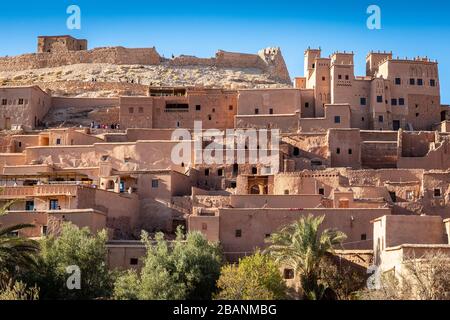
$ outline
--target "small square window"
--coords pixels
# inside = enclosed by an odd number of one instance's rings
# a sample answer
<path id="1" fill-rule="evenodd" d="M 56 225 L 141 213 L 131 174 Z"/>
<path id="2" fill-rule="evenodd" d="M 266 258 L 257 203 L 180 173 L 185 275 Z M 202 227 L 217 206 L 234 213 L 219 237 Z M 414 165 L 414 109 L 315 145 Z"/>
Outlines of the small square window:
<path id="1" fill-rule="evenodd" d="M 436 188 L 435 190 L 434 188 L 434 197 L 436 198 L 440 198 L 442 196 L 442 192 L 440 188 Z"/>
<path id="2" fill-rule="evenodd" d="M 143 107 L 139 107 L 138 111 L 139 113 L 143 113 L 144 112 Z"/>
<path id="3" fill-rule="evenodd" d="M 325 195 L 325 191 L 324 188 L 319 188 L 318 192 L 320 196 L 321 195 Z"/>
<path id="4" fill-rule="evenodd" d="M 361 97 L 360 100 L 360 104 L 364 106 L 367 104 L 367 101 L 365 97 Z"/>
<path id="5" fill-rule="evenodd" d="M 138 265 L 138 258 L 130 258 L 130 265 Z"/>
<path id="6" fill-rule="evenodd" d="M 417 83 L 419 86 L 423 86 L 423 79 L 417 79 Z"/>
<path id="7" fill-rule="evenodd" d="M 60 145 L 61 144 L 61 140 L 62 139 L 58 138 L 56 140 L 56 145 Z"/>
<path id="8" fill-rule="evenodd" d="M 336 151 L 337 154 L 340 154 L 340 150 L 341 152 L 340 148 L 337 148 Z"/>
<path id="9" fill-rule="evenodd" d="M 414 78 L 410 78 L 410 85 L 415 85 L 415 79 Z"/>
<path id="10" fill-rule="evenodd" d="M 366 241 L 367 239 L 367 234 L 361 234 L 361 241 Z"/>
<path id="11" fill-rule="evenodd" d="M 252 167 L 252 174 L 255 174 L 253 175 L 257 174 L 257 168 L 256 167 Z"/>
<path id="12" fill-rule="evenodd" d="M 391 99 L 391 104 L 392 106 L 396 106 L 397 104 L 397 99 Z"/>
<path id="13" fill-rule="evenodd" d="M 269 114 L 273 114 L 273 109 L 271 107 L 269 110 Z"/>
<path id="14" fill-rule="evenodd" d="M 351 155 L 352 155 L 352 149 L 348 149 L 348 154 Z"/>
<path id="15" fill-rule="evenodd" d="M 7 105 L 7 99 L 2 99 L 2 105 Z"/>
<path id="16" fill-rule="evenodd" d="M 269 233 L 264 235 L 266 236 L 265 237 L 266 239 L 271 237 L 271 234 Z"/>
<path id="17" fill-rule="evenodd" d="M 242 230 L 241 229 L 237 229 L 236 231 L 235 229 L 235 237 L 237 238 L 241 238 L 242 236 Z"/>
<path id="18" fill-rule="evenodd" d="M 339 74 L 338 77 L 339 81 L 340 80 L 342 79 L 342 75 Z"/>
<path id="19" fill-rule="evenodd" d="M 254 114 L 259 114 L 259 109 L 257 108 L 255 108 L 254 112 L 256 113 Z"/>
<path id="20" fill-rule="evenodd" d="M 383 96 L 377 96 L 377 103 L 382 103 L 383 101 Z"/>
<path id="21" fill-rule="evenodd" d="M 293 156 L 299 156 L 300 154 L 300 149 L 298 147 L 294 147 L 293 152 Z"/>
<path id="22" fill-rule="evenodd" d="M 339 116 L 335 116 L 334 119 L 334 123 L 338 123 L 336 124 L 341 123 L 341 117 Z"/>
<path id="23" fill-rule="evenodd" d="M 229 111 L 232 111 L 233 109 L 233 105 L 229 105 Z"/>
<path id="24" fill-rule="evenodd" d="M 129 108 L 129 112 L 130 114 L 134 113 L 134 108 L 132 107 Z"/>
<path id="25" fill-rule="evenodd" d="M 322 81 L 325 81 L 327 79 L 324 77 L 322 77 Z"/>
<path id="26" fill-rule="evenodd" d="M 384 118 L 381 114 L 379 117 L 379 122 L 382 123 L 384 122 Z"/>
<path id="27" fill-rule="evenodd" d="M 207 223 L 202 223 L 202 230 L 205 231 L 207 230 Z"/>
<path id="28" fill-rule="evenodd" d="M 159 186 L 159 180 L 157 179 L 152 179 L 152 188 L 158 188 Z"/>
<path id="29" fill-rule="evenodd" d="M 430 86 L 435 87 L 436 85 L 436 81 L 434 79 L 430 79 Z"/>
<path id="30" fill-rule="evenodd" d="M 305 104 L 305 108 L 309 108 L 309 103 L 307 101 Z"/>
<path id="31" fill-rule="evenodd" d="M 395 84 L 397 85 L 401 85 L 401 78 L 395 78 Z"/>
<path id="32" fill-rule="evenodd" d="M 399 98 L 398 103 L 398 104 L 402 106 L 405 105 L 405 99 L 403 98 Z"/>
<path id="33" fill-rule="evenodd" d="M 196 105 L 196 111 L 200 111 L 201 109 L 201 105 Z"/>
<path id="34" fill-rule="evenodd" d="M 349 80 L 349 75 L 345 75 L 345 79 L 348 80 Z"/>
<path id="35" fill-rule="evenodd" d="M 416 113 L 416 117 L 419 117 L 420 114 L 418 113 Z"/>
<path id="36" fill-rule="evenodd" d="M 24 100 L 23 99 L 19 99 L 18 102 L 19 105 L 23 105 L 24 104 Z"/>
<path id="37" fill-rule="evenodd" d="M 284 190 L 284 195 L 289 195 L 289 190 Z"/>

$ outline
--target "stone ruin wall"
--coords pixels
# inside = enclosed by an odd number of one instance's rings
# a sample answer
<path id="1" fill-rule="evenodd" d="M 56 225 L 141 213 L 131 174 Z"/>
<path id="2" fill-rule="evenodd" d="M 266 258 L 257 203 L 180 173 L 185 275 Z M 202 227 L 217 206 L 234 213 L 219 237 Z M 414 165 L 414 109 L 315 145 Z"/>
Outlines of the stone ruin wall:
<path id="1" fill-rule="evenodd" d="M 132 49 L 121 47 L 109 47 L 105 48 L 98 48 L 86 51 L 69 51 L 54 53 L 38 53 L 28 54 L 12 57 L 0 57 L 0 71 L 18 71 L 32 69 L 49 68 L 67 65 L 85 63 L 92 63 L 127 64 L 156 65 L 160 64 L 161 59 L 155 48 L 136 48 Z"/>
<path id="2" fill-rule="evenodd" d="M 270 74 L 271 77 L 280 81 L 287 83 L 291 83 L 291 81 L 289 73 L 283 57 L 279 48 L 266 48 L 258 52 L 258 54 L 251 54 L 228 52 L 221 50 L 219 50 L 214 58 L 200 58 L 193 56 L 182 55 L 173 59 L 166 59 L 167 63 L 171 66 L 205 66 L 221 68 L 252 68 L 259 69 Z"/>

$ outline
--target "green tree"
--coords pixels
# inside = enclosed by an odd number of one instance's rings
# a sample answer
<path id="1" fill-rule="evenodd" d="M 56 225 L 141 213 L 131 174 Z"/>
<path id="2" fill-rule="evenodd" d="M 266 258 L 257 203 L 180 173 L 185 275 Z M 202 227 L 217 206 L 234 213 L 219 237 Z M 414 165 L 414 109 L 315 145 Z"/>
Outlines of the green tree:
<path id="1" fill-rule="evenodd" d="M 30 270 L 36 266 L 36 256 L 39 251 L 39 243 L 30 239 L 19 237 L 13 234 L 18 232 L 23 229 L 35 227 L 34 225 L 26 224 L 19 224 L 6 227 L 0 229 L 0 272 L 8 273 L 11 277 L 20 271 L 25 271 Z"/>
<path id="2" fill-rule="evenodd" d="M 342 244 L 346 237 L 345 233 L 335 230 L 327 229 L 319 233 L 319 229 L 324 220 L 324 216 L 316 217 L 309 215 L 307 217 L 303 217 L 295 223 L 285 227 L 278 232 L 273 234 L 268 240 L 271 244 L 267 251 L 275 258 L 275 260 L 285 266 L 292 268 L 296 274 L 300 279 L 300 285 L 303 291 L 303 295 L 305 299 L 317 300 L 322 299 L 327 288 L 324 284 L 319 282 L 320 276 L 320 263 L 329 253 L 333 253 L 335 247 Z"/>
<path id="3" fill-rule="evenodd" d="M 27 279 L 28 283 L 36 282 L 41 290 L 41 298 L 46 299 L 90 299 L 110 296 L 112 292 L 113 276 L 109 270 L 106 263 L 107 259 L 107 251 L 106 247 L 107 235 L 104 230 L 93 236 L 88 228 L 80 228 L 70 223 L 65 223 L 62 228 L 61 234 L 57 237 L 52 236 L 44 239 L 41 245 L 42 250 L 39 261 L 39 273 L 31 276 L 31 279 Z M 74 289 L 70 290 L 67 285 L 67 280 L 73 273 L 68 273 L 67 266 L 77 266 L 80 271 L 80 289 Z"/>
<path id="4" fill-rule="evenodd" d="M 144 232 L 142 238 L 146 246 L 147 252 L 141 273 L 128 272 L 118 278 L 115 284 L 114 295 L 116 299 L 166 300 L 186 299 L 190 300 L 203 299 L 210 299 L 215 289 L 215 284 L 220 274 L 222 259 L 221 251 L 218 245 L 209 243 L 200 233 L 188 233 L 186 237 L 183 236 L 181 228 L 177 229 L 177 239 L 172 243 L 168 243 L 161 232 L 156 234 L 153 240 Z"/>
<path id="5" fill-rule="evenodd" d="M 278 300 L 286 298 L 286 293 L 287 289 L 280 272 L 279 265 L 269 256 L 258 252 L 252 256 L 246 257 L 240 260 L 238 265 L 227 265 L 222 267 L 221 274 L 216 286 L 220 291 L 215 298 L 221 300 Z"/>

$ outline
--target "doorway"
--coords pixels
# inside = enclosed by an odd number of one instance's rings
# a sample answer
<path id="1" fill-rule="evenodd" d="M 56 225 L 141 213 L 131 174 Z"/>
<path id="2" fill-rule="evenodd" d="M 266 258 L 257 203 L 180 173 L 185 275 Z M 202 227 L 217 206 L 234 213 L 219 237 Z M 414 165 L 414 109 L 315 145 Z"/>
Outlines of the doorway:
<path id="1" fill-rule="evenodd" d="M 400 121 L 398 120 L 393 120 L 393 130 L 395 131 L 399 131 L 400 127 Z"/>

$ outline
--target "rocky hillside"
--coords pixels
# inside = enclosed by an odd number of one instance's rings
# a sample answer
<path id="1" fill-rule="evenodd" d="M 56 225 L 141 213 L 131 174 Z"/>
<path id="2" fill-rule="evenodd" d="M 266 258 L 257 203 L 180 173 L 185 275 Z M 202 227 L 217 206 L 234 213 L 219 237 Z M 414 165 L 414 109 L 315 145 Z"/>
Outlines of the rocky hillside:
<path id="1" fill-rule="evenodd" d="M 18 71 L 6 71 L 0 72 L 0 85 L 12 86 L 38 84 L 45 89 L 49 87 L 54 95 L 91 96 L 116 96 L 121 87 L 139 87 L 136 85 L 170 86 L 194 86 L 221 87 L 233 89 L 243 88 L 280 87 L 289 87 L 286 83 L 272 79 L 270 75 L 256 68 L 221 68 L 214 66 L 173 66 L 165 63 L 156 66 L 150 65 L 127 65 L 95 64 L 77 64 L 57 67 Z M 77 90 L 78 85 L 73 85 L 73 82 L 79 82 L 90 83 L 88 88 Z"/>

